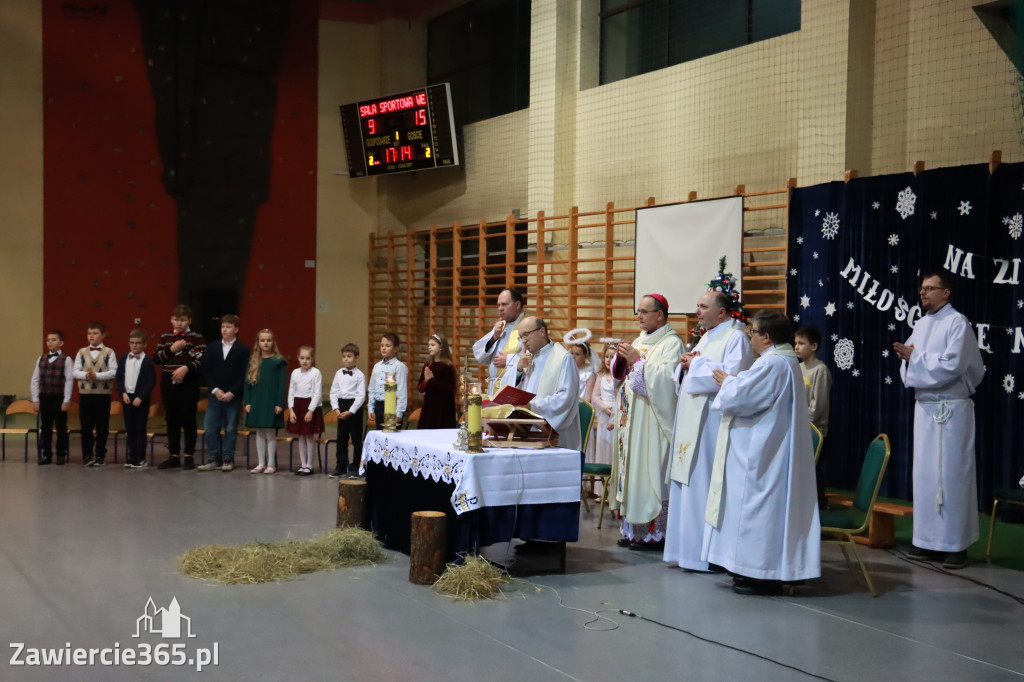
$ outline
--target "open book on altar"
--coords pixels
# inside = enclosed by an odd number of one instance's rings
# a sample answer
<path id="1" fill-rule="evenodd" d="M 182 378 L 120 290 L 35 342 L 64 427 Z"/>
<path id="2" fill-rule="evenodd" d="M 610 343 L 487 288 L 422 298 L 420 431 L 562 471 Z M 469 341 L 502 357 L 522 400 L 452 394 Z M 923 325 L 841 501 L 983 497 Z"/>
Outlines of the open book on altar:
<path id="1" fill-rule="evenodd" d="M 544 448 L 557 446 L 558 434 L 543 417 L 516 405 L 506 404 L 483 408 L 481 415 L 484 431 L 492 437 L 484 440 L 484 447 L 525 447 Z"/>
<path id="2" fill-rule="evenodd" d="M 514 406 L 521 406 L 528 405 L 535 396 L 535 394 L 510 386 L 504 386 L 494 397 L 487 401 L 483 402 L 482 407 L 487 408 L 509 405 Z"/>

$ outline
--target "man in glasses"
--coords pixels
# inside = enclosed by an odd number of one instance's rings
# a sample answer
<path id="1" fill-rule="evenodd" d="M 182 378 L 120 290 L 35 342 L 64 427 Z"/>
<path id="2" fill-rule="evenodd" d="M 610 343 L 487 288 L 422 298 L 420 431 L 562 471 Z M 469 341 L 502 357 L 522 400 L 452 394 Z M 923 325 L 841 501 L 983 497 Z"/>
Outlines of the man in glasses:
<path id="1" fill-rule="evenodd" d="M 664 559 L 692 571 L 709 571 L 707 560 L 701 558 L 705 533 L 711 529 L 705 522 L 706 505 L 721 414 L 709 408 L 720 388 L 713 375 L 715 369 L 733 375 L 750 367 L 754 359 L 743 323 L 731 316 L 732 299 L 719 289 L 711 289 L 704 293 L 697 302 L 697 319 L 705 331 L 694 350 L 682 355 L 676 369 L 675 379 L 681 384 L 675 415 L 675 428 L 669 458 L 669 507 Z"/>
<path id="2" fill-rule="evenodd" d="M 901 375 L 906 386 L 915 390 L 913 461 L 913 548 L 907 557 L 917 560 L 943 560 L 943 568 L 958 569 L 967 566 L 966 548 L 979 538 L 977 495 L 975 472 L 975 423 L 972 396 L 984 376 L 984 367 L 976 336 L 969 321 L 949 304 L 951 284 L 948 274 L 938 272 L 925 275 L 920 291 L 921 307 L 925 314 L 916 322 L 913 332 L 905 344 L 895 343 L 894 348 L 901 361 Z"/>
<path id="3" fill-rule="evenodd" d="M 780 594 L 783 582 L 795 582 L 820 577 L 820 535 L 812 441 L 805 386 L 796 354 L 792 346 L 793 334 L 789 320 L 779 311 L 758 310 L 750 324 L 752 349 L 760 356 L 749 369 L 733 376 L 718 368 L 712 373 L 721 387 L 710 408 L 722 414 L 715 452 L 705 519 L 710 526 L 705 559 L 726 569 L 733 575 L 733 589 L 740 594 Z"/>
<path id="4" fill-rule="evenodd" d="M 618 343 L 612 366 L 613 376 L 625 382 L 619 395 L 615 453 L 611 478 L 616 492 L 610 502 L 610 508 L 619 511 L 622 517 L 620 546 L 641 550 L 661 550 L 664 545 L 668 500 L 666 487 L 665 464 L 671 443 L 676 397 L 675 367 L 683 350 L 682 340 L 667 322 L 668 302 L 661 294 L 650 294 L 641 298 L 636 312 L 642 334 L 632 342 Z"/>
<path id="5" fill-rule="evenodd" d="M 496 391 L 497 385 L 505 374 L 507 356 L 520 352 L 520 338 L 517 330 L 524 317 L 525 296 L 515 289 L 506 288 L 499 293 L 497 300 L 499 319 L 490 331 L 473 344 L 473 352 L 476 359 L 482 366 L 487 366 L 489 375 L 489 392 L 493 395 Z"/>
<path id="6" fill-rule="evenodd" d="M 546 322 L 539 317 L 527 317 L 520 323 L 518 336 L 523 346 L 523 352 L 508 356 L 507 370 L 501 381 L 503 385 L 511 385 L 536 395 L 526 408 L 543 417 L 558 434 L 558 447 L 581 450 L 581 433 L 579 417 L 579 374 L 572 356 L 562 344 L 556 344 L 550 341 Z"/>

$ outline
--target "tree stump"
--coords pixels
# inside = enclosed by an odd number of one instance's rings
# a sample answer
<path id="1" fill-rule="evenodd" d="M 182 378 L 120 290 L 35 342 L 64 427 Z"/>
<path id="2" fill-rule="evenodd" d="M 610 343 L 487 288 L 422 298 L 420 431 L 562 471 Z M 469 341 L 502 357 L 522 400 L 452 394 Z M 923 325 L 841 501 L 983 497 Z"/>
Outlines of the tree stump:
<path id="1" fill-rule="evenodd" d="M 411 515 L 411 540 L 409 581 L 415 584 L 433 584 L 444 571 L 446 562 L 446 513 L 436 511 L 416 511 Z"/>
<path id="2" fill-rule="evenodd" d="M 339 487 L 338 508 L 336 525 L 339 529 L 343 527 L 366 528 L 365 491 L 366 482 L 362 480 L 339 480 Z"/>

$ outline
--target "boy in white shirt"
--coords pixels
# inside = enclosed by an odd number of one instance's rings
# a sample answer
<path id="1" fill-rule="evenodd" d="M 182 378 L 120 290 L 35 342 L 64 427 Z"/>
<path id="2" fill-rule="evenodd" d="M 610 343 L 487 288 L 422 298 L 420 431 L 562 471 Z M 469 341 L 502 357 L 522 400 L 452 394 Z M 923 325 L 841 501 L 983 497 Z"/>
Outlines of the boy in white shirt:
<path id="1" fill-rule="evenodd" d="M 363 432 L 363 409 L 366 393 L 366 382 L 364 374 L 356 366 L 360 350 L 356 344 L 349 343 L 341 348 L 342 367 L 335 375 L 330 391 L 330 403 L 337 416 L 337 465 L 329 478 L 339 478 L 347 473 L 353 477 L 357 475 L 361 459 Z M 349 465 L 348 444 L 350 437 L 352 442 L 352 459 Z"/>

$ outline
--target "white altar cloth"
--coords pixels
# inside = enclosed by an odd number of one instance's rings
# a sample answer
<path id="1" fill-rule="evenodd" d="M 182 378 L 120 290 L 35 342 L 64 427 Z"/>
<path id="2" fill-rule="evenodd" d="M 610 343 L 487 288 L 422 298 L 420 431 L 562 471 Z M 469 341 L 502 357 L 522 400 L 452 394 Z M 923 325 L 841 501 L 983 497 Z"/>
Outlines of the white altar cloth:
<path id="1" fill-rule="evenodd" d="M 522 448 L 487 449 L 482 454 L 471 454 L 453 449 L 458 429 L 428 429 L 393 432 L 373 431 L 368 433 L 363 447 L 361 473 L 365 473 L 365 462 L 370 461 L 388 466 L 397 471 L 456 485 L 450 501 L 457 514 L 485 507 L 579 502 L 581 490 L 581 455 L 579 451 L 557 448 L 540 449 Z"/>

